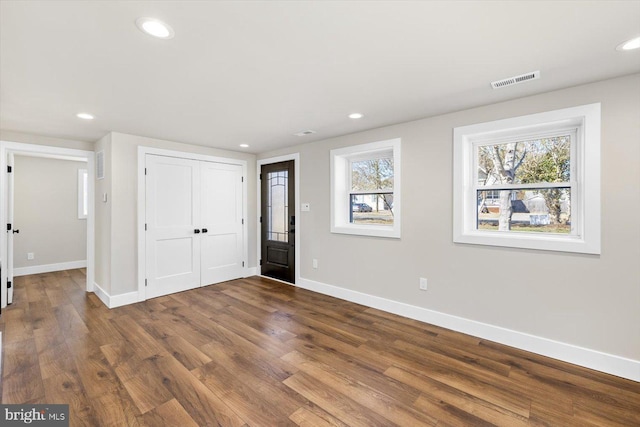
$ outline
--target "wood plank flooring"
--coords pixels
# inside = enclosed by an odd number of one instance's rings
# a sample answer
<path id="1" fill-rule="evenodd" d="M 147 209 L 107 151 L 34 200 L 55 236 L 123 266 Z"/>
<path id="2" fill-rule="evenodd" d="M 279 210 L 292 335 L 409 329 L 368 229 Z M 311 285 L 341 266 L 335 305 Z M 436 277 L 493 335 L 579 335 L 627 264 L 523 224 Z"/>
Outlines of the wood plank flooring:
<path id="1" fill-rule="evenodd" d="M 256 277 L 214 285 L 111 310 L 107 309 L 94 294 L 85 293 L 85 273 L 83 269 L 15 278 L 15 303 L 1 313 L 0 322 L 3 341 L 2 403 L 69 403 L 72 426 L 393 426 L 640 426 L 640 384 L 369 308 Z"/>

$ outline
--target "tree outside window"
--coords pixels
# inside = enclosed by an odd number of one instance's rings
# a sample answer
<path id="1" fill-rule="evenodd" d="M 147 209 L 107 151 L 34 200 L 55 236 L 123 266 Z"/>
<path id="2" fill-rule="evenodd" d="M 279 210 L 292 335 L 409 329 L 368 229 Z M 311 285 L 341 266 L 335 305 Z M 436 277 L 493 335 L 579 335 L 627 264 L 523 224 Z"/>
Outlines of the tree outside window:
<path id="1" fill-rule="evenodd" d="M 351 162 L 351 189 L 350 193 L 351 207 L 351 222 L 367 224 L 384 224 L 389 225 L 393 224 L 393 207 L 394 165 L 393 158 L 389 156 Z"/>
<path id="2" fill-rule="evenodd" d="M 477 145 L 478 178 L 478 228 L 486 230 L 571 233 L 571 142 L 576 132 L 500 144 Z M 528 184 L 520 188 L 516 187 L 522 184 Z M 496 200 L 495 193 L 500 194 Z M 502 187 L 498 190 L 488 190 Z"/>

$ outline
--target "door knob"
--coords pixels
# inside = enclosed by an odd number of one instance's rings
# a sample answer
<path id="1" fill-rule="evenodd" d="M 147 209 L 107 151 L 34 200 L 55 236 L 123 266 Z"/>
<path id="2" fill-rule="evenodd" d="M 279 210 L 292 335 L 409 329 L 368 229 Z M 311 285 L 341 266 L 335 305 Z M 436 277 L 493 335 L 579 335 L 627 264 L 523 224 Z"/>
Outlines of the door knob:
<path id="1" fill-rule="evenodd" d="M 19 229 L 15 229 L 13 230 L 12 230 L 14 234 L 17 233 L 19 233 L 20 230 Z"/>
<path id="2" fill-rule="evenodd" d="M 208 231 L 208 229 L 207 228 L 203 228 L 202 231 L 202 233 L 207 233 Z"/>
<path id="3" fill-rule="evenodd" d="M 194 232 L 195 234 L 199 234 L 201 232 L 200 229 L 194 229 Z"/>

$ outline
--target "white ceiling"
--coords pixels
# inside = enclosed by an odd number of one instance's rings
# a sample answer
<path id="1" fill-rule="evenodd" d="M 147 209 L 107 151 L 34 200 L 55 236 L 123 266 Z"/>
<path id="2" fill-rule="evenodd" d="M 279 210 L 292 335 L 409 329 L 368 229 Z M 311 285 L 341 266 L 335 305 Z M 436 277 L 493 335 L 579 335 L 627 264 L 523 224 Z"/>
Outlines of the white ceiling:
<path id="1" fill-rule="evenodd" d="M 640 34 L 640 1 L 471 1 L 379 2 L 357 1 L 270 1 L 256 2 L 152 1 L 0 1 L 0 128 L 56 137 L 93 141 L 112 131 L 241 151 L 239 143 L 251 144 L 247 151 L 260 152 L 345 134 L 632 73 L 640 72 L 640 51 L 617 52 L 616 45 Z M 139 31 L 134 21 L 143 15 L 162 19 L 175 29 L 175 38 L 168 40 L 155 39 Z M 493 91 L 491 81 L 540 69 L 542 79 Z M 74 117 L 80 111 L 92 112 L 97 118 L 89 122 Z M 310 128 L 318 133 L 300 138 L 291 134 Z M 356 121 L 346 117 L 350 112 L 364 112 L 365 118 Z"/>

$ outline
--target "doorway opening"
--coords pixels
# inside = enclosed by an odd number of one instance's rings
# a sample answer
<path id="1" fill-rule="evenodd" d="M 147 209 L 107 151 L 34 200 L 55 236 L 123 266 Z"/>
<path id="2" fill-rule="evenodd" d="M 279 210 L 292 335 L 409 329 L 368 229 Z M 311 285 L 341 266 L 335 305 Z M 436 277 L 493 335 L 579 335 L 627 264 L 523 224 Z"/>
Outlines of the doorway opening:
<path id="1" fill-rule="evenodd" d="M 78 169 L 83 171 L 82 176 L 82 181 L 84 185 L 82 207 L 77 199 L 73 208 L 86 224 L 86 233 L 83 237 L 86 242 L 86 292 L 93 292 L 94 270 L 94 210 L 93 206 L 94 182 L 94 153 L 90 151 L 71 149 L 49 146 L 0 141 L 0 198 L 0 224 L 6 225 L 6 233 L 0 233 L 0 307 L 5 308 L 7 304 L 12 302 L 14 278 L 14 236 L 18 236 L 19 227 L 14 227 L 13 220 L 14 196 L 14 165 L 15 157 L 24 158 L 45 158 L 80 162 Z M 19 268 L 18 275 L 43 272 L 48 268 L 59 268 L 64 269 L 77 268 L 73 262 L 68 265 L 50 262 L 39 268 L 31 269 L 27 266 Z M 80 172 L 76 172 L 73 192 L 79 197 Z M 47 214 L 47 208 L 43 205 L 38 215 L 42 215 L 43 221 Z M 31 255 L 24 253 L 26 259 Z"/>

